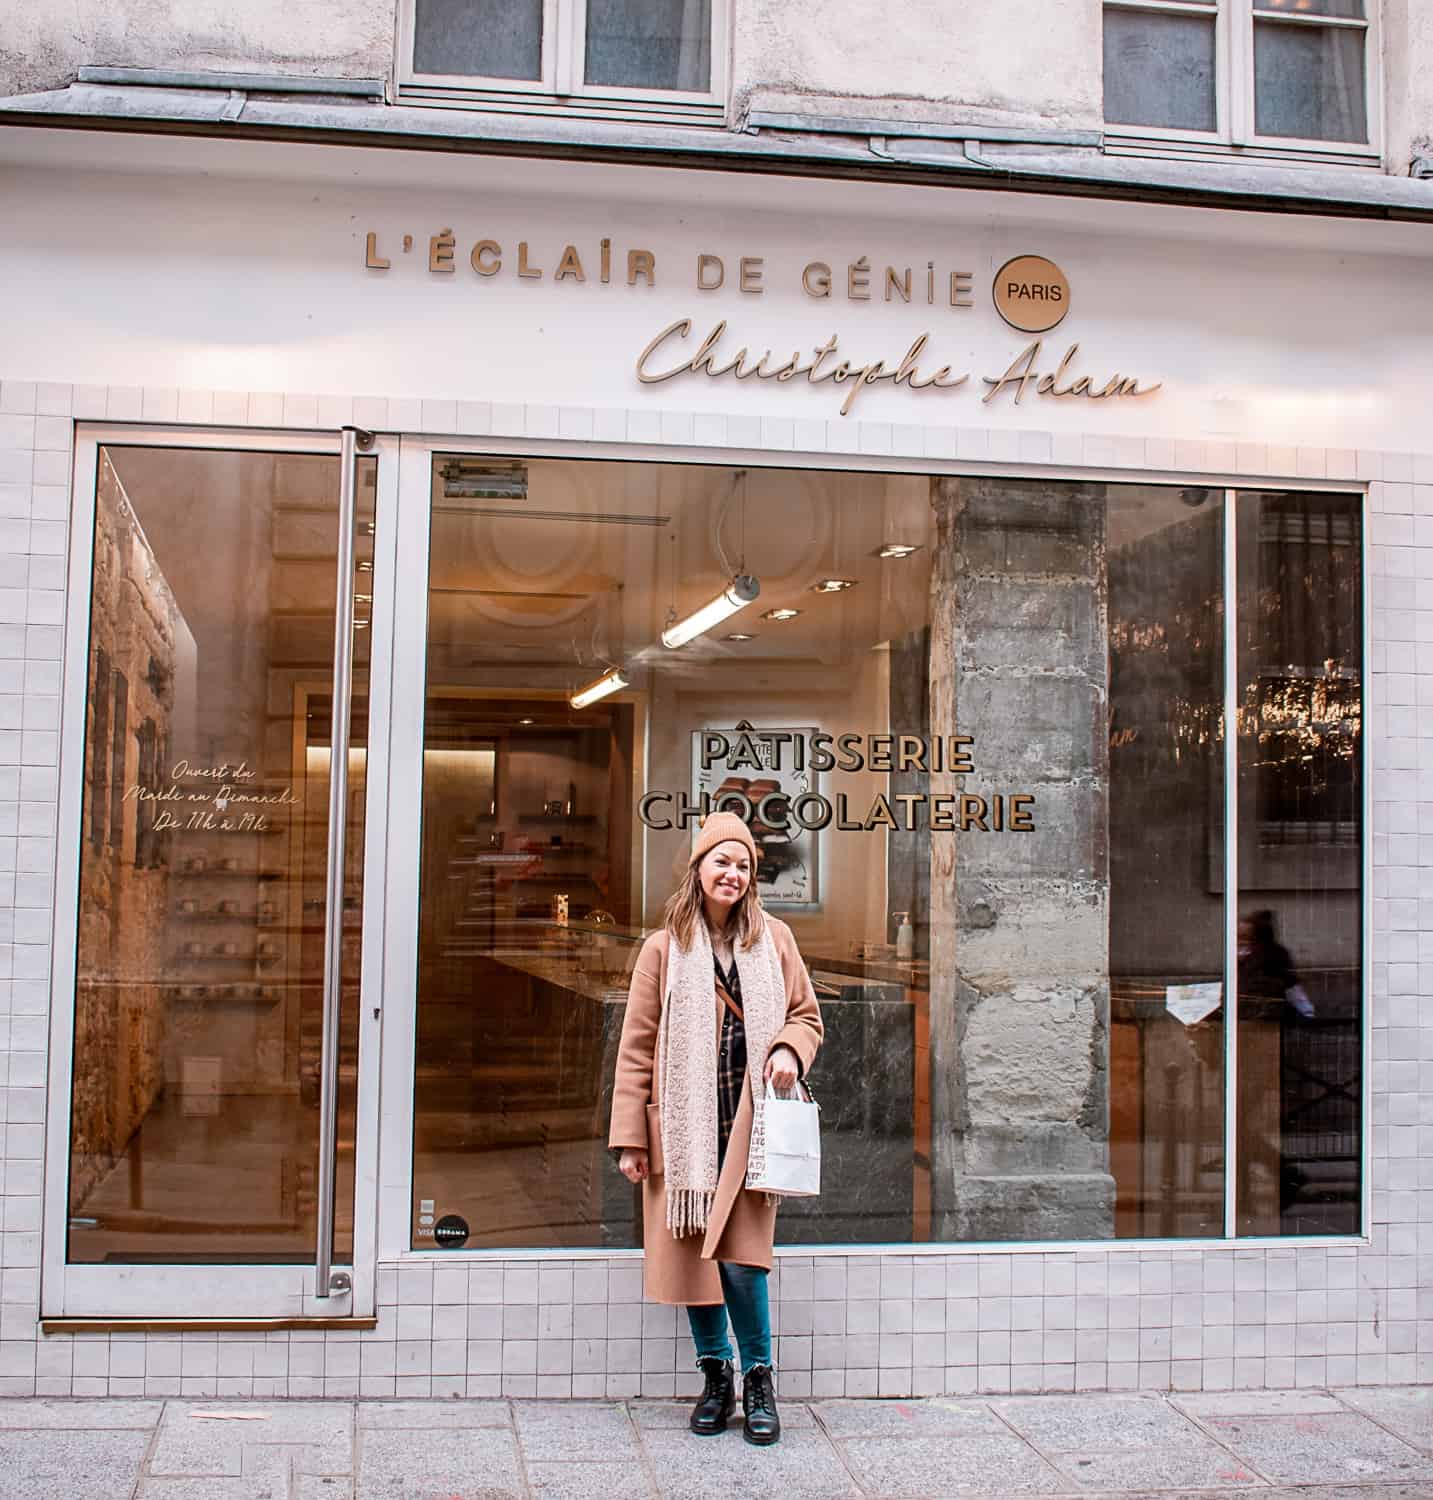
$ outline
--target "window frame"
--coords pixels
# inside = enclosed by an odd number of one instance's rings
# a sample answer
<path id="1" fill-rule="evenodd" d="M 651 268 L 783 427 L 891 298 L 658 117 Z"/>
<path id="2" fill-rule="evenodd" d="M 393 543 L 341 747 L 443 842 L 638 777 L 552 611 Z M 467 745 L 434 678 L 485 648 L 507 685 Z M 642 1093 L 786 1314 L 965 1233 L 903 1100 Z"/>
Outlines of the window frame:
<path id="1" fill-rule="evenodd" d="M 1238 1024 L 1227 1024 L 1223 1043 L 1225 1168 L 1221 1235 L 1013 1241 L 939 1240 L 822 1244 L 776 1242 L 776 1260 L 824 1255 L 852 1258 L 1051 1253 L 1218 1252 L 1368 1247 L 1374 1227 L 1374 909 L 1373 642 L 1371 495 L 1366 480 L 1301 476 L 1271 448 L 1271 477 L 1255 478 L 1219 468 L 1216 457 L 1203 472 L 1170 467 L 1047 463 L 1039 472 L 1050 480 L 1180 487 L 1199 482 L 1221 491 L 1228 516 L 1246 491 L 1357 495 L 1362 539 L 1359 554 L 1362 706 L 1364 711 L 1359 806 L 1363 835 L 1359 849 L 1360 1028 L 1358 1229 L 1305 1235 L 1240 1233 L 1238 1226 Z M 1022 471 L 1013 461 L 896 457 L 821 450 L 801 454 L 757 446 L 679 446 L 587 438 L 557 445 L 541 437 L 405 432 L 402 436 L 396 521 L 399 537 L 392 596 L 394 617 L 391 760 L 400 767 L 421 768 L 427 656 L 432 460 L 436 453 L 500 460 L 546 459 L 773 468 L 799 467 L 803 458 L 830 475 L 850 473 L 1010 479 Z M 641 1248 L 570 1246 L 414 1248 L 411 1242 L 417 1005 L 416 947 L 421 859 L 421 775 L 395 774 L 390 781 L 381 1102 L 379 1259 L 403 1267 L 465 1267 L 498 1261 L 533 1265 L 549 1260 L 639 1263 Z M 1228 736 L 1222 749 L 1224 771 L 1216 803 L 1223 833 L 1211 857 L 1210 875 L 1238 893 L 1242 860 L 1238 832 L 1238 736 Z M 1239 692 L 1237 637 L 1239 582 L 1237 526 L 1228 526 L 1222 540 L 1222 582 L 1226 635 L 1222 677 L 1224 709 L 1231 723 Z M 1238 970 L 1238 899 L 1225 904 L 1224 983 Z M 417 661 L 423 671 L 400 671 L 399 663 Z"/>
<path id="2" fill-rule="evenodd" d="M 1146 153 L 1162 144 L 1172 156 L 1256 155 L 1263 158 L 1381 165 L 1383 150 L 1383 131 L 1380 0 L 1365 0 L 1365 17 L 1353 18 L 1275 10 L 1264 0 L 1150 0 L 1103 0 L 1102 18 L 1112 11 L 1215 18 L 1215 130 L 1206 131 L 1105 121 L 1106 150 Z M 1256 127 L 1254 36 L 1258 23 L 1359 31 L 1363 34 L 1366 142 L 1350 142 L 1258 134 Z"/>
<path id="3" fill-rule="evenodd" d="M 708 89 L 695 91 L 587 84 L 584 80 L 588 0 L 542 0 L 541 76 L 528 80 L 471 75 L 418 72 L 413 66 L 417 0 L 399 0 L 394 90 L 399 101 L 441 107 L 482 108 L 499 112 L 574 114 L 679 123 L 722 123 L 727 109 L 730 0 L 711 0 L 710 73 Z"/>

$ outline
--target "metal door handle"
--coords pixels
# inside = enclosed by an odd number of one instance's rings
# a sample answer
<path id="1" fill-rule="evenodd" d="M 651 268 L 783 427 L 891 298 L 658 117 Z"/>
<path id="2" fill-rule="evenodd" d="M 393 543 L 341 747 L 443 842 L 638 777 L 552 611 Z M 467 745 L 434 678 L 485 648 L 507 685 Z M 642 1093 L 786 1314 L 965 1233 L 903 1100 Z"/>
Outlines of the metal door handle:
<path id="1" fill-rule="evenodd" d="M 330 776 L 325 928 L 322 1042 L 320 1064 L 319 1158 L 315 1294 L 319 1299 L 351 1292 L 350 1274 L 332 1270 L 332 1250 L 335 1214 L 343 896 L 345 857 L 354 621 L 354 566 L 358 451 L 373 447 L 374 434 L 346 426 L 341 433 L 337 574 L 330 751 Z"/>

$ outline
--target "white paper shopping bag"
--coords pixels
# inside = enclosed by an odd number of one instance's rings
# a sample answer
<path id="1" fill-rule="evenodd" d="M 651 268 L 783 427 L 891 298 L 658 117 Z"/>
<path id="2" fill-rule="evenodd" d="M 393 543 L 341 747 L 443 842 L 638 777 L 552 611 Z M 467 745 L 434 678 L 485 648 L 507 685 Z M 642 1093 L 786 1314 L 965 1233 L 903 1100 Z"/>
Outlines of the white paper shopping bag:
<path id="1" fill-rule="evenodd" d="M 796 1097 L 782 1098 L 768 1082 L 764 1103 L 765 1145 L 765 1166 L 760 1180 L 747 1185 L 756 1190 L 783 1196 L 817 1196 L 820 1191 L 820 1161 L 819 1108 L 804 1085 L 799 1085 Z"/>

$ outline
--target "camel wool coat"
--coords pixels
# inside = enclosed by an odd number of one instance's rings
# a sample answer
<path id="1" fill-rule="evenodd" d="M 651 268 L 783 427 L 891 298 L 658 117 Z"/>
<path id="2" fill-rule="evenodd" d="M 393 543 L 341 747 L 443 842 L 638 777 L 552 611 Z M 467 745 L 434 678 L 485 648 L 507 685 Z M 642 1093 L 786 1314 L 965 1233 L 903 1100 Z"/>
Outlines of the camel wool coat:
<path id="1" fill-rule="evenodd" d="M 771 1269 L 776 1211 L 765 1194 L 744 1189 L 753 1110 L 749 1069 L 745 1082 L 705 1233 L 675 1238 L 667 1227 L 660 1129 L 659 1079 L 653 1061 L 666 990 L 670 934 L 664 930 L 649 937 L 642 947 L 632 977 L 615 1072 L 609 1147 L 648 1151 L 649 1174 L 643 1185 L 645 1295 L 652 1301 L 682 1305 L 720 1304 L 723 1298 L 717 1262 L 725 1261 Z M 787 1045 L 797 1056 L 804 1077 L 816 1055 L 823 1033 L 818 1002 L 789 927 L 767 915 L 785 982 L 786 1017 L 771 1046 Z M 718 1051 L 724 1007 L 713 982 L 712 1048 Z"/>

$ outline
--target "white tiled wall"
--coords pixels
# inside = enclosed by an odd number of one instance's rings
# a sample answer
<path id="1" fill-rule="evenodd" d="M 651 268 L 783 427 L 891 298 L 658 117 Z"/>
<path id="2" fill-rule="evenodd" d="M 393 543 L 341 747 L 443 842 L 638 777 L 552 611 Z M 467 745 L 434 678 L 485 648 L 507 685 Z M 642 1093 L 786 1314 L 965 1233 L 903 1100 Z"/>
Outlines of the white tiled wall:
<path id="1" fill-rule="evenodd" d="M 437 1261 L 380 1267 L 376 1330 L 40 1336 L 38 1330 L 41 1180 L 57 791 L 59 683 L 73 421 L 87 419 L 335 428 L 349 422 L 385 430 L 880 456 L 1369 482 L 1371 503 L 1372 679 L 1367 688 L 1373 798 L 1372 978 L 1373 1222 L 1368 1246 L 1180 1249 L 1123 1246 L 1063 1252 L 780 1256 L 772 1283 L 782 1389 L 789 1394 L 850 1395 L 1060 1389 L 1284 1387 L 1433 1381 L 1433 1020 L 1420 1012 L 1433 998 L 1433 456 L 979 429 L 726 416 L 710 413 L 57 385 L 0 380 L 0 1067 L 5 1068 L 0 1231 L 0 1394 L 312 1396 L 393 1395 L 668 1395 L 692 1388 L 691 1355 L 681 1311 L 642 1303 L 637 1258 Z"/>

